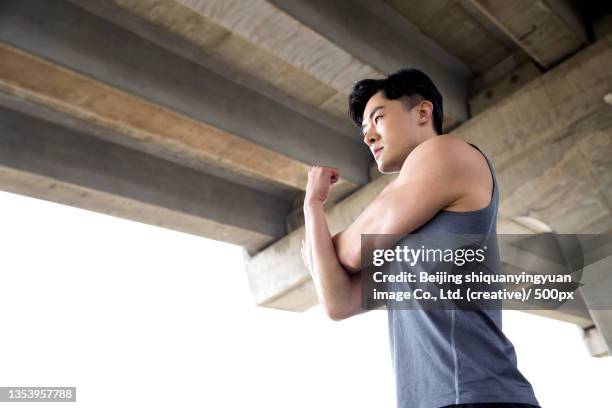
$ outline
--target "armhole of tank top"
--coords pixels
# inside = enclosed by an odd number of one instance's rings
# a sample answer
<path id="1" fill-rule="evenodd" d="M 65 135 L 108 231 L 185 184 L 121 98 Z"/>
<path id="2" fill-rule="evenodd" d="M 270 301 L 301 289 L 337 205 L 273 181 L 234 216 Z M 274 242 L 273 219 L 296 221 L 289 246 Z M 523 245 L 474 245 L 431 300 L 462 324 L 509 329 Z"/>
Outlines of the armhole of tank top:
<path id="1" fill-rule="evenodd" d="M 481 150 L 474 145 L 472 145 L 482 156 L 484 158 L 488 168 L 492 183 L 492 187 L 489 204 L 484 208 L 482 209 L 486 209 L 492 206 L 495 197 L 496 183 L 495 177 L 492 166 L 488 159 Z"/>
<path id="2" fill-rule="evenodd" d="M 496 182 L 492 167 L 488 159 L 480 149 L 476 146 L 471 143 L 466 142 L 480 153 L 485 160 L 491 177 L 492 183 L 492 188 L 488 205 L 480 209 L 467 211 L 454 211 L 441 209 L 440 212 L 445 212 L 445 213 L 461 215 L 466 215 L 483 212 L 489 209 L 493 204 L 495 197 Z"/>

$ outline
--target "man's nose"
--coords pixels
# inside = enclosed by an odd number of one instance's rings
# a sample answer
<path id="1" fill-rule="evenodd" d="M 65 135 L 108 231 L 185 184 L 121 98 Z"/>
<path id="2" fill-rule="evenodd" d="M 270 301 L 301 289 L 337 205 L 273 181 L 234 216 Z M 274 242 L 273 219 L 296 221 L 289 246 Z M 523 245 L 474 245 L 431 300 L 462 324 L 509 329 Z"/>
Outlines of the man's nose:
<path id="1" fill-rule="evenodd" d="M 370 145 L 374 144 L 380 138 L 379 135 L 374 132 L 370 133 L 369 133 L 367 137 L 367 144 Z"/>
<path id="2" fill-rule="evenodd" d="M 370 129 L 364 137 L 365 141 L 365 143 L 369 146 L 373 144 L 378 140 L 379 140 L 380 136 L 376 133 L 374 129 Z"/>

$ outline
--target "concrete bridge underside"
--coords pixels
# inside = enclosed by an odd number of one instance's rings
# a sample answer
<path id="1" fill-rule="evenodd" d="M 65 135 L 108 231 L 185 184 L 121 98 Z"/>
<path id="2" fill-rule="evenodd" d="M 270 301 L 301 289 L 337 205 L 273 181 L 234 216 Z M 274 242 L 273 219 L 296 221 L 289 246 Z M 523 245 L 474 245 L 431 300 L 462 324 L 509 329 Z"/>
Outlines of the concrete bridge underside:
<path id="1" fill-rule="evenodd" d="M 301 312 L 318 303 L 312 281 L 300 258 L 300 241 L 304 234 L 301 210 L 308 168 L 313 164 L 339 167 L 342 176 L 326 205 L 332 234 L 345 229 L 395 176 L 378 174 L 371 155 L 347 117 L 347 98 L 352 84 L 363 77 L 380 77 L 409 65 L 427 71 L 442 92 L 445 104 L 444 130 L 479 146 L 493 162 L 500 186 L 499 233 L 535 234 L 540 232 L 612 234 L 612 13 L 609 6 L 585 6 L 570 0 L 519 1 L 508 3 L 478 0 L 414 2 L 406 0 L 289 1 L 285 0 L 28 0 L 0 2 L 0 183 L 3 190 L 75 206 L 243 246 L 249 283 L 257 305 Z M 602 357 L 612 351 L 612 311 L 595 309 L 598 300 L 612 293 L 611 272 L 603 269 L 596 274 L 597 284 L 579 290 L 580 309 L 536 312 L 582 327 L 591 354 Z"/>

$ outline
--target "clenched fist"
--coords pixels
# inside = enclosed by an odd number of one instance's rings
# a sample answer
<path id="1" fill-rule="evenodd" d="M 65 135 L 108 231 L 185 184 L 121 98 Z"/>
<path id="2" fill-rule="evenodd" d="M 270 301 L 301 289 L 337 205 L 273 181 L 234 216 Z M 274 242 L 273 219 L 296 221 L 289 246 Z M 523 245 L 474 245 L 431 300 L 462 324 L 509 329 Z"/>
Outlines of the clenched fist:
<path id="1" fill-rule="evenodd" d="M 340 174 L 339 170 L 336 168 L 324 166 L 312 166 L 308 173 L 308 181 L 306 189 L 306 194 L 304 202 L 305 205 L 316 201 L 325 202 L 328 197 L 331 185 L 339 180 Z"/>

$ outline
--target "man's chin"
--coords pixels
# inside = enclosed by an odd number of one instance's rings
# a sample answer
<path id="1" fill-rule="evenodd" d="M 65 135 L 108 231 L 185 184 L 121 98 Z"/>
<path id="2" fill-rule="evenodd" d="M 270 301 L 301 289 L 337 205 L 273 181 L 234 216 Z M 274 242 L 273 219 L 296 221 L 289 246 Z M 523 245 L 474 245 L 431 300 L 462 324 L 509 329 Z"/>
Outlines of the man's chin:
<path id="1" fill-rule="evenodd" d="M 392 170 L 388 168 L 385 164 L 386 163 L 378 163 L 378 169 L 380 173 L 384 174 L 388 174 L 392 173 Z"/>
<path id="2" fill-rule="evenodd" d="M 397 168 L 393 166 L 388 163 L 383 162 L 379 162 L 377 166 L 378 169 L 381 174 L 390 174 L 399 173 L 401 169 L 402 168 Z"/>

